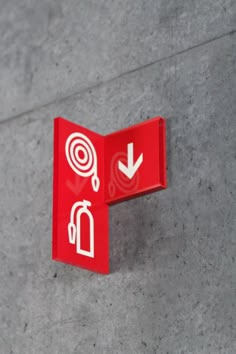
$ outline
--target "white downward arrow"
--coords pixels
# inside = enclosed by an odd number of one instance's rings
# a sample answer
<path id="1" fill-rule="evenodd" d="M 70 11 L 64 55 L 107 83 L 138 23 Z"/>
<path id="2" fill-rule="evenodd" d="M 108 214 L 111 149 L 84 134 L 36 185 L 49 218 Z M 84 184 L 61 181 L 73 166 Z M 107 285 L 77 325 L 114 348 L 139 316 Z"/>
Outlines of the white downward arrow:
<path id="1" fill-rule="evenodd" d="M 118 167 L 129 179 L 133 179 L 132 178 L 142 163 L 143 161 L 143 153 L 141 154 L 140 155 L 136 162 L 134 164 L 134 156 L 133 149 L 134 145 L 133 143 L 129 143 L 128 146 L 128 166 L 126 166 L 120 161 L 118 161 Z"/>

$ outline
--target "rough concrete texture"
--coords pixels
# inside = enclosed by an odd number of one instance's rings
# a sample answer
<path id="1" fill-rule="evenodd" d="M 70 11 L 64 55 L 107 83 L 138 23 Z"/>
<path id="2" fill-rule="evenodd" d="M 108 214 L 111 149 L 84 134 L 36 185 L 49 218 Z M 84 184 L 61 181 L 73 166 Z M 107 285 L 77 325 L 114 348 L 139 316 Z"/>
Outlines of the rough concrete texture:
<path id="1" fill-rule="evenodd" d="M 32 2 L 1 1 L 0 28 L 6 31 L 1 38 L 1 58 L 15 58 L 15 66 L 10 60 L 0 61 L 0 82 L 2 122 L 0 126 L 0 242 L 0 354 L 91 354 L 142 354 L 236 354 L 236 217 L 236 61 L 235 6 L 235 1 L 120 1 L 92 2 L 38 1 L 35 9 Z M 113 206 L 110 210 L 111 264 L 112 272 L 106 277 L 73 267 L 51 261 L 52 138 L 52 119 L 58 114 L 104 134 L 161 114 L 167 118 L 168 164 L 168 176 L 169 186 L 167 190 Z M 158 61 L 126 74 L 121 73 L 147 63 Z M 97 75 L 102 83 L 87 89 L 81 89 L 95 82 Z M 34 65 L 39 70 L 28 84 Z M 28 113 L 19 113 L 35 106 L 39 107 Z M 72 70 L 71 74 L 65 68 L 67 64 Z M 107 82 L 114 74 L 119 77 Z M 57 101 L 44 105 L 55 97 Z M 69 95 L 74 89 L 78 94 Z"/>
<path id="2" fill-rule="evenodd" d="M 14 116 L 31 109 L 80 91 L 99 83 L 169 56 L 221 36 L 235 30 L 236 15 L 236 0 L 230 0 L 123 0 L 85 0 L 79 1 L 57 0 L 1 0 L 0 23 L 0 94 L 1 120 Z"/>

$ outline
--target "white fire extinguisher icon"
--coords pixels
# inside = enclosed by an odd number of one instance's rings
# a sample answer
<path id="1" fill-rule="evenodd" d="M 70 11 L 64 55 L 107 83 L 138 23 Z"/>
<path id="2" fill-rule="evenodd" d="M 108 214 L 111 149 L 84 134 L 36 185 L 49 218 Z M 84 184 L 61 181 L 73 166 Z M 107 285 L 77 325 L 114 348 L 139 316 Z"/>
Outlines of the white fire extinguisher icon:
<path id="1" fill-rule="evenodd" d="M 94 258 L 94 219 L 91 211 L 87 208 L 91 206 L 91 202 L 87 200 L 82 200 L 84 201 L 75 202 L 72 207 L 71 209 L 70 216 L 70 221 L 68 225 L 68 231 L 69 241 L 72 245 L 76 243 L 76 252 L 79 254 L 93 258 Z M 86 214 L 88 216 L 89 222 L 89 233 L 90 251 L 81 249 L 81 236 L 82 238 L 81 218 L 82 214 Z"/>

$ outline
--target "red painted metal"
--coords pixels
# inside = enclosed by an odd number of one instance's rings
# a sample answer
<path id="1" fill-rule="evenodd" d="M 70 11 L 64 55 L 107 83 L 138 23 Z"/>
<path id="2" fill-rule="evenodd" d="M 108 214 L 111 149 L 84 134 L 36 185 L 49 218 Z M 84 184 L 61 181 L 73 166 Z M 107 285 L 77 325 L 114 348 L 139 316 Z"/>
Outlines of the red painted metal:
<path id="1" fill-rule="evenodd" d="M 61 118 L 55 118 L 54 123 L 54 170 L 53 193 L 53 231 L 52 254 L 53 259 L 105 274 L 109 273 L 109 224 L 108 205 L 132 198 L 150 192 L 166 188 L 166 126 L 164 118 L 158 117 L 105 136 L 102 136 L 83 127 Z"/>

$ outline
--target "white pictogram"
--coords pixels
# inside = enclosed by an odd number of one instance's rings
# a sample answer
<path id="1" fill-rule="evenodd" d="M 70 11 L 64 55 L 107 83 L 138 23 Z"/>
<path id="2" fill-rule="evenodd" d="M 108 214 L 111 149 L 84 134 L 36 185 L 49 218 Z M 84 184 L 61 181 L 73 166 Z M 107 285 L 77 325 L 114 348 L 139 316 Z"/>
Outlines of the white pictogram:
<path id="1" fill-rule="evenodd" d="M 133 148 L 134 150 L 134 145 L 133 143 L 129 143 L 127 146 L 128 154 L 128 164 L 127 166 L 121 161 L 118 162 L 118 167 L 122 173 L 123 172 L 129 179 L 132 179 L 134 175 L 135 174 L 142 163 L 143 161 L 143 154 L 142 152 L 134 164 L 134 153 Z"/>
<path id="2" fill-rule="evenodd" d="M 94 258 L 94 219 L 92 214 L 88 207 L 91 206 L 91 202 L 86 200 L 82 200 L 84 201 L 76 202 L 74 203 L 71 209 L 70 216 L 70 221 L 68 225 L 68 231 L 69 241 L 72 245 L 76 243 L 76 252 L 79 254 L 93 258 Z M 81 222 L 81 215 L 85 213 L 88 217 L 89 221 L 89 228 L 90 232 L 89 235 L 90 247 L 90 251 L 85 250 L 81 249 L 81 237 L 82 231 Z"/>
<path id="3" fill-rule="evenodd" d="M 138 187 L 140 179 L 139 172 L 139 171 L 136 173 L 132 179 L 128 179 L 117 167 L 119 162 L 122 161 L 120 162 L 126 163 L 127 159 L 127 157 L 126 153 L 122 152 L 118 152 L 112 157 L 111 164 L 110 181 L 108 185 L 108 189 L 110 197 L 114 197 L 117 191 L 117 189 L 123 192 L 123 193 L 127 193 L 134 192 Z"/>
<path id="4" fill-rule="evenodd" d="M 69 164 L 73 171 L 77 174 L 83 177 L 87 177 L 92 176 L 91 182 L 94 191 L 97 192 L 100 186 L 100 182 L 99 178 L 97 174 L 97 156 L 96 151 L 92 143 L 88 137 L 81 133 L 76 132 L 71 134 L 67 139 L 65 147 L 66 157 Z"/>

